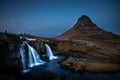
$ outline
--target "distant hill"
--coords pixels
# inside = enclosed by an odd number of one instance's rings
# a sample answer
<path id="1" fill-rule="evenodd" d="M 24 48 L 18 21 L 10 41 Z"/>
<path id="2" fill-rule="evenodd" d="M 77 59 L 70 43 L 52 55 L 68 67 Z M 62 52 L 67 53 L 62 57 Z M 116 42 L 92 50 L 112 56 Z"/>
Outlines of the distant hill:
<path id="1" fill-rule="evenodd" d="M 111 32 L 107 32 L 102 29 L 92 22 L 92 21 L 88 16 L 84 15 L 80 17 L 77 22 L 72 28 L 60 35 L 56 37 L 55 38 L 55 39 L 60 40 L 69 40 L 70 39 L 75 40 L 73 39 L 77 40 L 75 39 L 80 40 L 86 40 L 97 39 L 101 39 L 99 40 L 104 39 L 118 39 L 119 38 L 120 40 L 120 36 L 116 35 Z"/>

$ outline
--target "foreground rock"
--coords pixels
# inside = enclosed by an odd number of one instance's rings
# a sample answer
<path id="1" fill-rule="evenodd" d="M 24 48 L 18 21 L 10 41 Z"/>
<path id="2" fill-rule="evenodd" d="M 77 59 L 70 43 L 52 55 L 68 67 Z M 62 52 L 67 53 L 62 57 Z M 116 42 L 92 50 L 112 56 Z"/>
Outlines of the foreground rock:
<path id="1" fill-rule="evenodd" d="M 62 68 L 68 69 L 78 72 L 86 72 L 84 71 L 91 72 L 115 72 L 120 70 L 120 65 L 119 64 L 105 63 L 93 61 L 81 61 L 78 59 L 74 58 L 70 57 L 72 58 L 68 58 L 62 61 L 61 60 L 61 64 L 60 62 Z"/>

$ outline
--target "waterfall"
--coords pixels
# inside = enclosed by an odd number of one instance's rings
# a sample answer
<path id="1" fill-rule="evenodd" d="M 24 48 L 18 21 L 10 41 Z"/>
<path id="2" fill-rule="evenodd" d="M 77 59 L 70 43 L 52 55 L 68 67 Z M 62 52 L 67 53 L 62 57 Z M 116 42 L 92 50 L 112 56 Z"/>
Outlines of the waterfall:
<path id="1" fill-rule="evenodd" d="M 29 53 L 28 51 L 29 54 L 28 59 L 29 57 L 28 62 L 28 67 L 32 67 L 36 65 L 39 65 L 45 63 L 45 62 L 41 60 L 38 54 L 34 48 L 32 47 L 27 43 L 26 44 L 28 45 Z"/>
<path id="2" fill-rule="evenodd" d="M 26 69 L 25 58 L 24 51 L 22 47 L 20 49 L 20 53 L 22 58 L 21 59 L 23 65 L 23 69 Z"/>
<path id="3" fill-rule="evenodd" d="M 59 57 L 54 56 L 52 51 L 48 44 L 45 44 L 46 48 L 47 58 L 48 56 L 49 60 L 52 60 L 57 58 Z"/>
<path id="4" fill-rule="evenodd" d="M 27 42 L 23 42 L 21 45 L 20 50 L 20 54 L 22 58 L 21 59 L 22 64 L 23 68 L 22 72 L 24 72 L 24 73 L 28 71 L 26 68 L 27 67 L 33 67 L 37 65 L 44 64 L 45 62 L 41 60 L 38 54 L 34 48 L 30 46 Z M 25 56 L 25 51 L 24 47 L 25 43 L 28 47 L 28 54 L 26 54 Z M 28 56 L 28 59 L 26 59 L 26 55 Z M 26 61 L 26 60 L 28 60 L 28 65 Z"/>
<path id="5" fill-rule="evenodd" d="M 20 52 L 22 65 L 22 73 L 25 73 L 29 71 L 29 70 L 26 69 L 26 65 L 25 52 L 24 45 L 26 44 L 22 43 L 20 46 Z"/>

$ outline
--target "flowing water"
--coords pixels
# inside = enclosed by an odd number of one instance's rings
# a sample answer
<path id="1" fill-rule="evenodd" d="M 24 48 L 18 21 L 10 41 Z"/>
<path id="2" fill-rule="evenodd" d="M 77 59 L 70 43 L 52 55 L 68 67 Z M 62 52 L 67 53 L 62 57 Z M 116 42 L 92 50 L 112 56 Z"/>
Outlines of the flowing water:
<path id="1" fill-rule="evenodd" d="M 26 68 L 28 67 L 32 67 L 42 64 L 46 63 L 45 62 L 41 60 L 38 54 L 34 48 L 30 46 L 27 42 L 23 42 L 20 47 L 20 52 L 22 65 L 23 67 L 22 72 L 25 73 L 29 71 L 30 70 Z M 27 45 L 28 47 L 28 53 L 25 53 L 25 51 L 24 46 Z M 28 57 L 28 63 L 25 61 L 27 61 L 26 54 Z"/>
<path id="2" fill-rule="evenodd" d="M 52 60 L 58 58 L 57 56 L 54 56 L 52 51 L 48 44 L 45 44 L 46 48 L 47 58 L 48 56 L 49 60 Z"/>
<path id="3" fill-rule="evenodd" d="M 22 67 L 23 68 L 21 72 L 24 73 L 28 72 L 29 70 L 26 69 L 26 59 L 24 46 L 26 44 L 22 43 L 20 47 L 20 53 L 21 57 Z"/>
<path id="4" fill-rule="evenodd" d="M 28 59 L 29 57 L 28 62 L 28 67 L 32 67 L 38 65 L 46 63 L 45 62 L 41 60 L 38 54 L 35 49 L 28 44 L 27 43 L 29 51 L 28 53 L 29 53 Z"/>

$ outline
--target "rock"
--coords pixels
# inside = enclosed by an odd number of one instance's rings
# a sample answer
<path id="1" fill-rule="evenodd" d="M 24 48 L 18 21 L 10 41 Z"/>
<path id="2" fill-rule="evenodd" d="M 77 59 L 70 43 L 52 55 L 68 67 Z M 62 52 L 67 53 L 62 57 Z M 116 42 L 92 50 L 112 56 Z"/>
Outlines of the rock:
<path id="1" fill-rule="evenodd" d="M 0 58 L 0 64 L 2 64 L 0 67 L 2 70 L 1 72 L 4 71 L 4 73 L 9 73 L 10 71 L 10 73 L 15 71 L 19 70 L 19 69 L 21 65 L 21 63 L 19 62 L 21 62 L 20 58 L 19 49 L 20 43 L 18 35 L 14 34 L 5 34 L 1 33 L 0 36 L 1 37 L 0 40 L 0 50 L 1 48 L 0 53 L 1 53 Z"/>

